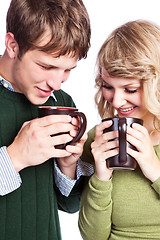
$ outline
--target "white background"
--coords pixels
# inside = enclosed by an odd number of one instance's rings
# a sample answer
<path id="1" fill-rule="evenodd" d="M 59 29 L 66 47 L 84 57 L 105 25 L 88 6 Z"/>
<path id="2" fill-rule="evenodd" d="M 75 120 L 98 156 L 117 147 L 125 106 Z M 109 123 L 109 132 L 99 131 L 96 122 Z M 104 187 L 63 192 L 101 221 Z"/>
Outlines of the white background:
<path id="1" fill-rule="evenodd" d="M 73 70 L 68 81 L 62 85 L 62 88 L 70 94 L 73 98 L 78 108 L 86 114 L 88 121 L 88 125 L 87 129 L 89 130 L 91 127 L 100 122 L 97 111 L 94 104 L 94 100 L 95 90 L 94 85 L 95 63 L 97 54 L 100 47 L 109 34 L 113 30 L 120 25 L 128 21 L 138 19 L 143 19 L 150 20 L 156 23 L 160 24 L 160 7 L 159 0 L 145 1 L 147 0 L 84 0 L 85 5 L 89 13 L 91 22 L 92 34 L 91 43 L 91 47 L 89 51 L 87 59 L 81 60 L 78 64 L 77 68 Z M 78 228 L 78 213 L 72 214 L 67 214 L 59 211 L 60 216 L 60 220 L 62 232 L 62 236 L 63 240 L 82 240 Z M 5 22 L 6 14 L 10 1 L 11 0 L 1 0 L 0 11 L 0 54 L 2 54 L 5 48 L 4 44 L 5 28 Z"/>

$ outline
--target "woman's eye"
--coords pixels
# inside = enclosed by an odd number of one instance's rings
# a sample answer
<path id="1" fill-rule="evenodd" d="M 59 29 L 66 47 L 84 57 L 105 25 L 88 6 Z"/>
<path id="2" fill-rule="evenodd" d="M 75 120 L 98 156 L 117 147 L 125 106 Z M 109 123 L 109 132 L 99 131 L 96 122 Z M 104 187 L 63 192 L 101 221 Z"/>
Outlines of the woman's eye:
<path id="1" fill-rule="evenodd" d="M 133 90 L 125 88 L 125 91 L 128 93 L 133 93 L 137 92 L 137 89 L 133 89 Z"/>
<path id="2" fill-rule="evenodd" d="M 102 85 L 102 87 L 108 89 L 106 90 L 111 90 L 113 88 L 110 86 Z"/>

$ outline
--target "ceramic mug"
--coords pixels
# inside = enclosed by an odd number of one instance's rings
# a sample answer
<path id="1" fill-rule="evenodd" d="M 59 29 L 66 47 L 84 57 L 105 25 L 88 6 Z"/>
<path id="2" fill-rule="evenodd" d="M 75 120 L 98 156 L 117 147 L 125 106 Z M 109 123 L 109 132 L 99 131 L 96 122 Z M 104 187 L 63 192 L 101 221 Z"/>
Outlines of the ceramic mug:
<path id="1" fill-rule="evenodd" d="M 66 149 L 64 148 L 68 145 L 72 145 L 80 140 L 84 133 L 86 129 L 87 122 L 85 114 L 81 112 L 79 112 L 77 108 L 69 107 L 50 106 L 40 106 L 42 107 L 38 107 L 38 115 L 39 117 L 43 117 L 49 115 L 69 115 L 72 117 L 76 117 L 79 121 L 80 124 L 78 134 L 69 142 L 62 144 L 56 145 L 55 148 L 60 149 Z M 61 134 L 66 134 L 64 133 L 60 133 L 56 134 L 51 136 L 53 136 Z"/>
<path id="2" fill-rule="evenodd" d="M 104 133 L 111 131 L 117 131 L 118 129 L 119 138 L 118 136 L 119 142 L 119 154 L 116 155 L 112 157 L 110 157 L 106 159 L 107 163 L 107 167 L 113 169 L 122 169 L 135 170 L 137 163 L 135 159 L 126 152 L 126 148 L 129 147 L 135 150 L 137 150 L 135 147 L 128 142 L 126 140 L 126 132 L 127 126 L 133 127 L 132 126 L 133 123 L 137 123 L 143 125 L 143 120 L 136 118 L 120 118 L 116 117 L 114 118 L 106 118 L 102 120 L 103 122 L 108 120 L 112 120 L 113 124 L 108 128 L 104 129 Z"/>

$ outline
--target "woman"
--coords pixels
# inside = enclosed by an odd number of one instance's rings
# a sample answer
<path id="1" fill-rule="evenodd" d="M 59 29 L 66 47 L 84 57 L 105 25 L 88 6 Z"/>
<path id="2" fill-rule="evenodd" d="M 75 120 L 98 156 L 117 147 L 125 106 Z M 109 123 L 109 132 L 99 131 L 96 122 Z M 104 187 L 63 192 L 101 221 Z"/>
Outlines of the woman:
<path id="1" fill-rule="evenodd" d="M 96 84 L 98 91 L 95 98 L 99 113 L 102 118 L 111 117 L 135 117 L 143 120 L 143 126 L 134 123 L 131 128 L 127 126 L 127 141 L 136 147 L 138 151 L 127 148 L 128 153 L 137 160 L 137 167 L 135 171 L 125 170 L 118 170 L 108 169 L 106 163 L 106 158 L 118 155 L 118 141 L 112 140 L 118 136 L 117 131 L 104 133 L 102 131 L 112 125 L 112 121 L 105 121 L 90 130 L 88 139 L 85 145 L 83 160 L 94 163 L 95 165 L 95 172 L 90 179 L 82 197 L 80 214 L 79 219 L 79 225 L 82 237 L 87 240 L 99 240 L 152 239 L 160 239 L 160 27 L 150 22 L 141 20 L 137 20 L 125 24 L 114 30 L 104 43 L 101 48 L 98 55 L 98 71 L 96 79 Z"/>

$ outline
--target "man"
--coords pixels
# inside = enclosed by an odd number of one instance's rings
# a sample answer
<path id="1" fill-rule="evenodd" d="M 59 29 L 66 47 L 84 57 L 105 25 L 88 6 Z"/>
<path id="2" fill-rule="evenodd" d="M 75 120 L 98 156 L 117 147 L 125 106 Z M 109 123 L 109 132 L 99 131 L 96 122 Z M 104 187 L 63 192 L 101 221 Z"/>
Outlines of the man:
<path id="1" fill-rule="evenodd" d="M 77 129 L 77 120 L 68 116 L 49 116 L 42 118 L 37 118 L 38 114 L 37 109 L 39 105 L 67 106 L 74 107 L 75 105 L 71 97 L 66 93 L 60 89 L 62 83 L 66 81 L 71 70 L 76 67 L 77 61 L 82 58 L 86 58 L 90 43 L 90 25 L 87 12 L 81 0 L 12 0 L 7 15 L 7 31 L 5 39 L 6 49 L 3 55 L 0 59 L 0 196 L 0 240 L 36 240 L 61 239 L 60 229 L 58 215 L 58 208 L 68 212 L 74 212 L 78 210 L 81 191 L 85 180 L 80 175 L 87 174 L 82 171 L 86 167 L 79 159 L 83 149 L 83 145 L 86 139 L 86 135 L 83 136 L 80 141 L 73 146 L 68 146 L 63 150 L 55 149 L 55 145 L 70 141 L 75 136 Z M 67 131 L 70 133 L 53 136 L 52 135 Z"/>

